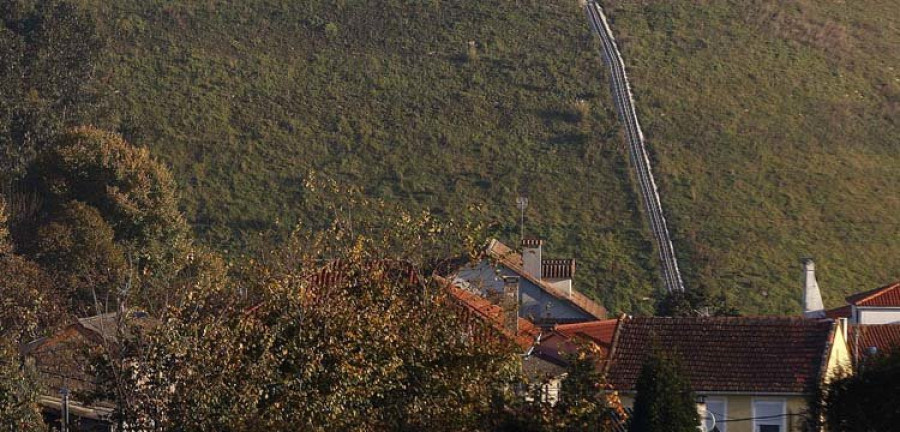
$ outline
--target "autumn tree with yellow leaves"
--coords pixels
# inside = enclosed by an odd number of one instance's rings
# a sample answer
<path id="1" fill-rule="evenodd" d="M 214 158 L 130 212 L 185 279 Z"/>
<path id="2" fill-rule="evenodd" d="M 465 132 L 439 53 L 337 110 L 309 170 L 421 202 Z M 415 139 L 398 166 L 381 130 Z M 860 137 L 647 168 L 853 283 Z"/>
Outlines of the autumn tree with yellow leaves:
<path id="1" fill-rule="evenodd" d="M 340 215 L 323 231 L 297 229 L 286 244 L 240 266 L 227 278 L 206 278 L 186 288 L 182 301 L 170 304 L 152 329 L 135 329 L 123 335 L 129 356 L 120 360 L 111 355 L 105 362 L 110 368 L 109 395 L 118 399 L 123 422 L 151 429 L 192 431 L 215 430 L 487 430 L 495 399 L 507 397 L 517 375 L 517 358 L 507 341 L 475 343 L 446 302 L 444 291 L 427 277 L 437 262 L 422 259 L 437 237 L 456 236 L 456 230 L 425 215 L 394 214 L 388 205 L 361 199 L 355 192 L 340 189 L 324 193 L 330 200 L 322 205 L 353 205 L 369 214 L 368 221 L 353 224 Z M 336 183 L 326 182 L 325 188 L 337 188 Z"/>

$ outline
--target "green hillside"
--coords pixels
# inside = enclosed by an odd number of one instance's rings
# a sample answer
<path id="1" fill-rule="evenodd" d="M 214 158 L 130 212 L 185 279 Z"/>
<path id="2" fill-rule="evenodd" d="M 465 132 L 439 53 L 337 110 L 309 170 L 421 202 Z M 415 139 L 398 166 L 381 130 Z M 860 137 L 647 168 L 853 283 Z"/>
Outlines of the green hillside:
<path id="1" fill-rule="evenodd" d="M 528 232 L 547 237 L 551 255 L 579 258 L 578 287 L 602 299 L 613 311 L 647 312 L 652 304 L 644 299 L 658 287 L 654 254 L 630 179 L 618 123 L 610 105 L 606 71 L 576 0 L 478 2 L 461 0 L 401 1 L 116 1 L 83 0 L 96 14 L 111 46 L 102 69 L 113 111 L 112 125 L 133 142 L 148 146 L 173 169 L 183 188 L 184 208 L 202 237 L 215 246 L 239 251 L 260 231 L 284 232 L 298 220 L 314 225 L 331 218 L 305 199 L 303 179 L 312 170 L 365 188 L 366 192 L 407 207 L 459 218 L 468 205 L 484 203 L 507 241 L 517 238 L 515 197 L 524 189 L 530 198 Z M 891 1 L 826 2 L 809 0 L 716 2 L 606 1 L 628 67 L 687 285 L 723 292 L 746 313 L 796 313 L 799 309 L 799 257 L 814 256 L 828 305 L 837 305 L 843 293 L 872 288 L 899 276 L 897 235 L 900 228 L 898 125 L 900 118 L 900 12 Z"/>
<path id="2" fill-rule="evenodd" d="M 668 0 L 643 2 L 617 1 L 607 4 L 635 89 L 637 107 L 653 150 L 664 203 L 674 231 L 676 246 L 685 262 L 686 284 L 727 290 L 746 312 L 797 312 L 799 308 L 799 257 L 814 256 L 827 307 L 839 305 L 845 293 L 871 289 L 900 277 L 900 178 L 895 174 L 900 166 L 900 11 L 894 1 L 880 0 L 837 2 L 816 0 L 708 2 Z"/>
<path id="3" fill-rule="evenodd" d="M 112 122 L 131 142 L 148 146 L 173 169 L 183 188 L 185 210 L 202 237 L 215 246 L 234 250 L 252 242 L 256 232 L 289 230 L 298 219 L 313 227 L 333 217 L 305 200 L 303 180 L 311 170 L 365 188 L 366 192 L 412 209 L 425 209 L 456 219 L 472 204 L 486 204 L 488 219 L 498 221 L 502 240 L 513 242 L 518 238 L 516 197 L 523 189 L 530 199 L 527 218 L 528 233 L 547 237 L 550 256 L 575 256 L 579 260 L 578 287 L 604 301 L 612 310 L 649 311 L 657 285 L 652 246 L 637 208 L 604 69 L 583 14 L 575 1 L 474 2 L 470 1 L 297 1 L 257 0 L 236 2 L 140 1 L 89 2 L 112 46 L 104 67 L 110 101 L 118 117 Z"/>

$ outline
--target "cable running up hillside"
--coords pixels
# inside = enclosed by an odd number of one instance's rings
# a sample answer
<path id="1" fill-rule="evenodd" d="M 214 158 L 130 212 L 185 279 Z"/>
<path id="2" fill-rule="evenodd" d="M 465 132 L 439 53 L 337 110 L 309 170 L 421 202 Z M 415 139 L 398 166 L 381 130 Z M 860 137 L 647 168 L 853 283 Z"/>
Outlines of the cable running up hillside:
<path id="1" fill-rule="evenodd" d="M 605 16 L 600 6 L 593 0 L 587 2 L 585 7 L 589 22 L 602 42 L 604 59 L 610 70 L 612 93 L 625 128 L 625 133 L 632 162 L 641 191 L 650 226 L 657 244 L 664 285 L 668 292 L 684 291 L 683 285 L 674 250 L 669 234 L 656 184 L 652 173 L 650 161 L 645 147 L 645 143 L 634 106 L 633 98 L 622 58 Z"/>

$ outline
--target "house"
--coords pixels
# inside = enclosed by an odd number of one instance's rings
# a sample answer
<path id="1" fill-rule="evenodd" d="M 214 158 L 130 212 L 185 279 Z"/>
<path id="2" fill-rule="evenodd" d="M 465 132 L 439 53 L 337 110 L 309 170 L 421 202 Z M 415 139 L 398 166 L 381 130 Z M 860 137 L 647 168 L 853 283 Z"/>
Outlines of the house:
<path id="1" fill-rule="evenodd" d="M 539 350 L 549 329 L 537 326 L 526 319 L 519 317 L 515 308 L 516 302 L 504 302 L 496 303 L 456 286 L 447 279 L 434 275 L 434 280 L 445 289 L 452 304 L 456 307 L 457 313 L 464 325 L 464 333 L 476 342 L 501 339 L 511 342 L 519 349 L 522 371 L 530 384 L 530 388 L 521 390 L 526 399 L 538 396 L 542 401 L 553 404 L 558 401 L 560 387 L 566 372 L 565 363 L 552 356 L 545 355 L 544 351 Z"/>
<path id="2" fill-rule="evenodd" d="M 60 424 L 64 404 L 69 410 L 69 431 L 112 431 L 114 426 L 112 419 L 115 406 L 110 402 L 101 400 L 90 404 L 82 402 L 97 395 L 102 383 L 90 368 L 92 356 L 116 343 L 120 328 L 119 313 L 108 313 L 79 319 L 50 336 L 38 339 L 21 347 L 21 354 L 34 365 L 40 377 L 42 387 L 39 401 L 43 409 L 45 420 L 48 424 Z M 128 312 L 128 323 L 147 328 L 157 323 L 145 313 L 138 311 Z"/>
<path id="3" fill-rule="evenodd" d="M 680 357 L 682 368 L 699 399 L 705 399 L 706 410 L 713 415 L 705 420 L 709 429 L 714 426 L 721 432 L 782 432 L 802 430 L 809 399 L 819 385 L 842 373 L 850 364 L 844 321 L 782 317 L 734 317 L 678 318 L 651 317 L 647 318 L 626 318 L 619 321 L 613 340 L 606 372 L 607 384 L 618 392 L 626 406 L 632 405 L 635 397 L 635 385 L 645 359 L 655 349 L 663 349 Z"/>
<path id="4" fill-rule="evenodd" d="M 483 259 L 478 262 L 459 269 L 450 279 L 456 286 L 489 299 L 496 298 L 509 289 L 508 284 L 515 283 L 518 287 L 519 316 L 537 324 L 575 323 L 602 319 L 606 317 L 606 309 L 573 288 L 573 282 L 575 267 L 575 259 L 544 259 L 542 255 L 543 241 L 536 239 L 526 239 L 522 241 L 522 253 L 517 252 L 496 239 L 492 239 L 487 246 Z"/>
<path id="5" fill-rule="evenodd" d="M 900 281 L 876 289 L 851 295 L 845 298 L 847 305 L 824 312 L 825 316 L 833 318 L 848 318 L 852 324 L 872 325 L 900 323 Z"/>
<path id="6" fill-rule="evenodd" d="M 541 329 L 526 319 L 517 316 L 515 310 L 505 310 L 503 305 L 494 303 L 478 295 L 462 289 L 443 277 L 434 276 L 434 281 L 446 290 L 452 306 L 455 306 L 458 315 L 466 327 L 462 330 L 475 341 L 500 339 L 510 341 L 520 349 L 522 354 L 528 354 L 540 339 Z"/>
<path id="7" fill-rule="evenodd" d="M 623 318 L 593 321 L 584 323 L 562 324 L 554 326 L 541 340 L 535 350 L 545 357 L 564 365 L 567 361 L 566 357 L 575 354 L 586 346 L 602 361 L 608 359 L 612 346 L 613 338 L 619 323 Z"/>
<path id="8" fill-rule="evenodd" d="M 900 323 L 895 323 L 891 324 L 861 324 L 851 325 L 848 342 L 855 365 L 869 357 L 887 353 L 893 350 L 900 349 Z"/>
<path id="9" fill-rule="evenodd" d="M 822 306 L 821 297 L 815 278 L 815 268 L 811 260 L 806 259 L 804 263 L 804 315 L 808 316 L 847 320 L 849 324 L 848 342 L 855 366 L 866 357 L 900 348 L 900 281 L 871 290 L 851 295 L 845 298 L 847 305 L 827 310 Z M 807 307 L 812 303 L 814 307 Z"/>

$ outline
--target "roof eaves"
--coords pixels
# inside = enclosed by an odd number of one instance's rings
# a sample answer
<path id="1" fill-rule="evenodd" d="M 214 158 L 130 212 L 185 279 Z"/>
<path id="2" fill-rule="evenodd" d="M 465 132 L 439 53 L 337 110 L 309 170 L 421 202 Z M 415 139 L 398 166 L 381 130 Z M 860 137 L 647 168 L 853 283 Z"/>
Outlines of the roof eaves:
<path id="1" fill-rule="evenodd" d="M 820 366 L 816 383 L 819 385 L 825 384 L 825 380 L 828 375 L 828 366 L 830 362 L 832 353 L 834 346 L 838 322 L 837 320 L 831 320 L 832 324 L 827 337 L 826 342 L 822 356 L 822 363 Z M 813 391 L 815 389 L 806 389 L 809 391 Z"/>
<path id="2" fill-rule="evenodd" d="M 444 286 L 444 289 L 459 303 L 470 310 L 477 316 L 481 318 L 486 324 L 495 329 L 498 333 L 524 350 L 527 351 L 535 344 L 540 336 L 540 330 L 534 328 L 526 330 L 523 325 L 530 324 L 527 320 L 517 317 L 517 327 L 519 331 L 515 333 L 510 331 L 494 316 L 490 312 L 490 310 L 497 307 L 476 294 L 471 293 L 456 286 L 448 279 L 434 274 L 435 281 Z M 476 304 L 476 299 L 484 300 L 484 304 Z M 536 336 L 532 334 L 535 330 L 539 332 Z"/>
<path id="3" fill-rule="evenodd" d="M 628 317 L 626 314 L 622 314 L 618 319 L 614 332 L 608 356 L 603 368 L 603 372 L 604 376 L 608 375 L 609 371 L 614 360 L 618 344 L 619 339 L 624 326 L 628 322 Z"/>
<path id="4" fill-rule="evenodd" d="M 872 300 L 896 289 L 900 289 L 900 282 L 894 282 L 896 283 L 889 284 L 870 291 L 865 292 L 852 295 L 845 298 L 847 302 L 853 305 L 859 305 Z"/>

